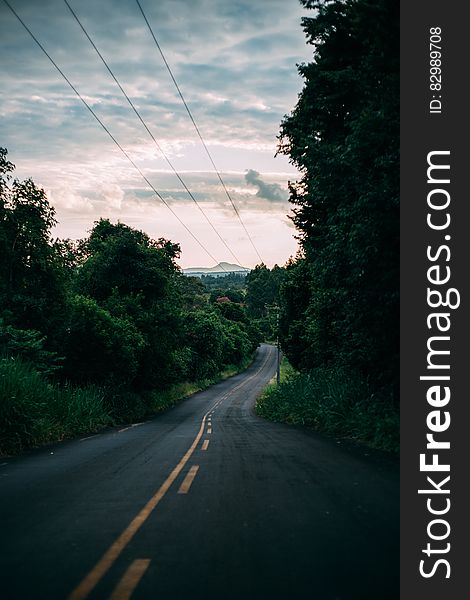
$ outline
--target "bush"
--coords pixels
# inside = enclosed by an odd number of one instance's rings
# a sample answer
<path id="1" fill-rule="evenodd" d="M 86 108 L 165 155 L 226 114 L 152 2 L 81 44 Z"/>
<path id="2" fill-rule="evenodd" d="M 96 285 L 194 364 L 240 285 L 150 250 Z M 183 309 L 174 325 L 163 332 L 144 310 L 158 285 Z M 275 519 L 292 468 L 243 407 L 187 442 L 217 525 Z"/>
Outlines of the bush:
<path id="1" fill-rule="evenodd" d="M 225 366 L 232 365 L 240 366 L 250 353 L 252 347 L 252 343 L 247 333 L 242 329 L 242 325 L 237 323 L 228 321 L 225 325 L 224 330 L 224 335 L 223 356 L 222 361 Z"/>
<path id="2" fill-rule="evenodd" d="M 332 369 L 318 368 L 307 374 L 295 374 L 279 385 L 271 385 L 258 401 L 256 408 L 258 414 L 275 421 L 306 425 L 327 433 L 365 442 L 373 447 L 396 452 L 399 448 L 399 408 L 392 400 L 392 391 L 384 389 L 377 395 L 372 393 L 368 382 L 355 373 L 342 369 Z"/>
<path id="3" fill-rule="evenodd" d="M 49 375 L 61 368 L 60 362 L 64 359 L 57 356 L 57 353 L 49 351 L 44 348 L 46 337 L 39 332 L 34 330 L 30 330 L 18 329 L 10 325 L 5 325 L 4 321 L 0 317 L 0 356 L 9 357 L 13 357 L 18 356 L 33 364 L 36 370 Z"/>
<path id="4" fill-rule="evenodd" d="M 68 385 L 62 387 L 49 382 L 28 363 L 19 358 L 2 358 L 0 362 L 0 453 L 15 453 L 24 448 L 55 440 L 60 440 L 77 434 L 96 430 L 113 423 L 112 418 L 105 408 L 103 391 L 96 387 L 74 388 Z"/>
<path id="5" fill-rule="evenodd" d="M 130 383 L 138 371 L 140 357 L 145 345 L 145 340 L 134 324 L 123 318 L 113 317 L 109 312 L 102 308 L 92 299 L 77 295 L 72 299 L 70 319 L 64 344 L 64 351 L 66 358 L 64 365 L 65 374 L 69 379 L 82 383 L 94 383 L 110 385 L 122 385 Z"/>
<path id="6" fill-rule="evenodd" d="M 216 313 L 200 310 L 196 310 L 186 315 L 184 321 L 184 329 L 186 337 L 186 346 L 190 348 L 191 352 L 191 362 L 189 372 L 189 376 L 191 380 L 198 380 L 213 377 L 217 372 L 222 364 L 222 359 L 224 346 L 225 332 L 220 317 Z"/>

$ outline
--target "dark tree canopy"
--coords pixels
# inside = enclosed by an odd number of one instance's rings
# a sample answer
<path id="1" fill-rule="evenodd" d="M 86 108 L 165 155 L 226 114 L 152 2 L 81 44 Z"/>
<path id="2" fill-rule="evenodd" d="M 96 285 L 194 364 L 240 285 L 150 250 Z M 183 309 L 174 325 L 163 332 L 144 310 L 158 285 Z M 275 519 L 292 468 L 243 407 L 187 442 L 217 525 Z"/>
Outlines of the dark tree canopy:
<path id="1" fill-rule="evenodd" d="M 55 222 L 55 211 L 46 198 L 44 190 L 38 188 L 31 179 L 21 182 L 11 177 L 15 166 L 7 160 L 7 151 L 0 147 L 0 306 L 3 317 L 9 323 L 23 329 L 39 330 L 50 337 L 54 337 L 58 322 L 63 316 L 65 301 L 64 276 L 59 249 L 51 237 L 51 230 Z"/>
<path id="2" fill-rule="evenodd" d="M 201 281 L 183 276 L 176 262 L 180 252 L 179 245 L 162 238 L 153 240 L 145 233 L 118 222 L 114 224 L 107 219 L 98 220 L 86 238 L 77 242 L 51 239 L 51 230 L 55 223 L 55 213 L 44 192 L 30 180 L 19 182 L 11 177 L 15 166 L 8 161 L 6 150 L 0 148 L 0 357 L 20 357 L 42 373 L 79 385 L 93 384 L 112 389 L 113 397 L 125 393 L 140 395 L 191 379 L 213 377 L 226 367 L 243 365 L 260 341 L 260 332 L 250 321 L 242 304 L 244 293 L 230 289 L 230 284 L 241 288 L 245 279 L 223 280 L 230 305 L 222 307 L 211 301 L 210 292 Z"/>
<path id="3" fill-rule="evenodd" d="M 284 277 L 285 270 L 277 265 L 270 269 L 263 264 L 257 266 L 246 276 L 247 290 L 246 301 L 250 315 L 256 318 L 261 318 L 266 316 L 270 305 L 277 305 L 279 302 L 279 295 L 280 287 Z"/>
<path id="4" fill-rule="evenodd" d="M 283 345 L 296 366 L 306 369 L 325 364 L 348 365 L 379 381 L 395 382 L 398 373 L 399 204 L 399 4 L 393 0 L 350 0 L 317 1 L 301 0 L 305 7 L 318 10 L 317 15 L 302 19 L 307 39 L 315 48 L 313 61 L 298 68 L 306 83 L 295 108 L 282 122 L 279 151 L 287 155 L 303 174 L 301 180 L 290 185 L 290 200 L 295 206 L 293 220 L 298 230 L 304 256 L 291 271 L 283 291 Z"/>

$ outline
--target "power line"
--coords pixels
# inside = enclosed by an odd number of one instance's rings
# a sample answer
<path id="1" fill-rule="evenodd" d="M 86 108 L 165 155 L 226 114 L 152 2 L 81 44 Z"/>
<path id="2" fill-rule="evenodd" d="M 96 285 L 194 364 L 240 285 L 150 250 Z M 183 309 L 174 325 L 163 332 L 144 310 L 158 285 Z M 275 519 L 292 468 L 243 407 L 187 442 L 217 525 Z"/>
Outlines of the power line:
<path id="1" fill-rule="evenodd" d="M 78 91 L 60 68 L 48 53 L 40 42 L 10 4 L 7 0 L 3 0 L 4 2 L 21 24 L 52 64 L 60 74 L 95 119 L 141 176 L 147 184 L 170 211 L 184 228 L 206 253 L 216 264 L 221 264 L 193 233 L 185 223 L 180 218 L 171 207 L 168 203 L 148 179 L 126 151 L 111 133 L 104 123 L 100 119 Z M 221 265 L 220 265 L 225 272 L 227 270 Z"/>
<path id="2" fill-rule="evenodd" d="M 143 10 L 139 0 L 135 0 L 138 6 L 146 23 L 152 37 L 158 49 L 173 82 L 184 105 L 191 121 L 204 148 L 206 153 L 223 188 L 246 234 L 253 248 L 261 262 L 263 261 L 253 241 L 229 192 L 206 144 L 186 101 L 176 80 L 157 39 Z"/>
<path id="3" fill-rule="evenodd" d="M 67 0 L 64 0 L 64 2 L 101 60 L 109 73 L 126 99 L 132 109 L 144 127 L 159 151 L 188 194 L 205 218 L 213 230 L 237 263 L 241 263 L 239 259 L 234 253 L 219 233 L 208 216 L 189 189 L 183 179 L 177 171 L 172 163 L 151 131 L 135 106 L 102 55 L 78 17 Z"/>

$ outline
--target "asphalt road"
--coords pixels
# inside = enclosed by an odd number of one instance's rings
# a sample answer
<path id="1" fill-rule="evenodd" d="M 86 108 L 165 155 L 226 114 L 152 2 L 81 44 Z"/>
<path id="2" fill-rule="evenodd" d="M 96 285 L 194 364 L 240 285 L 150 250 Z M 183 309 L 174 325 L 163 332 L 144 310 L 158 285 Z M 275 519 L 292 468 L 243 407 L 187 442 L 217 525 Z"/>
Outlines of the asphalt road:
<path id="1" fill-rule="evenodd" d="M 166 413 L 144 423 L 40 449 L 22 457 L 0 461 L 0 598 L 5 599 L 44 599 L 177 600 L 185 598 L 224 599 L 256 599 L 377 600 L 398 599 L 399 539 L 399 487 L 398 464 L 384 455 L 330 439 L 296 427 L 266 422 L 252 412 L 255 398 L 275 372 L 275 349 L 263 344 L 249 370 L 197 394 Z"/>

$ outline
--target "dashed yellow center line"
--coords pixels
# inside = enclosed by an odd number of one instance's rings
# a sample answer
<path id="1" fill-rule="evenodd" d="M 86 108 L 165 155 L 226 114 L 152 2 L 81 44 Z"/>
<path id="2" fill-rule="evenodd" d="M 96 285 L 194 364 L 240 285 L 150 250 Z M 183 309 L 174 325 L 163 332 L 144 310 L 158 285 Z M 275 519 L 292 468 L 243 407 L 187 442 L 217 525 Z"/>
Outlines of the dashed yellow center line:
<path id="1" fill-rule="evenodd" d="M 206 451 L 208 447 L 209 443 L 209 440 L 205 439 L 207 440 L 204 440 L 203 444 L 201 449 L 204 451 Z"/>
<path id="2" fill-rule="evenodd" d="M 121 579 L 111 595 L 109 600 L 129 600 L 132 594 L 148 568 L 151 561 L 150 559 L 138 559 L 133 561 Z"/>
<path id="3" fill-rule="evenodd" d="M 199 465 L 193 465 L 190 469 L 182 483 L 178 491 L 178 494 L 184 494 L 188 493 L 189 490 L 197 473 L 199 469 Z"/>
<path id="4" fill-rule="evenodd" d="M 269 353 L 260 368 L 252 375 L 223 395 L 203 416 L 199 430 L 192 444 L 180 461 L 157 491 L 126 528 L 111 545 L 101 558 L 68 597 L 68 600 L 83 600 L 87 598 L 115 562 L 124 549 L 148 518 L 180 473 L 196 449 L 203 434 L 209 413 L 215 410 L 227 398 L 258 375 L 263 370 L 269 359 Z"/>
<path id="5" fill-rule="evenodd" d="M 154 495 L 141 510 L 126 528 L 112 544 L 92 569 L 70 595 L 68 600 L 82 600 L 88 596 L 102 578 L 108 571 L 121 553 L 147 519 L 157 505 L 164 496 L 185 465 L 188 461 L 199 443 L 205 428 L 206 415 L 204 415 L 199 431 L 191 446 L 183 457 Z"/>

